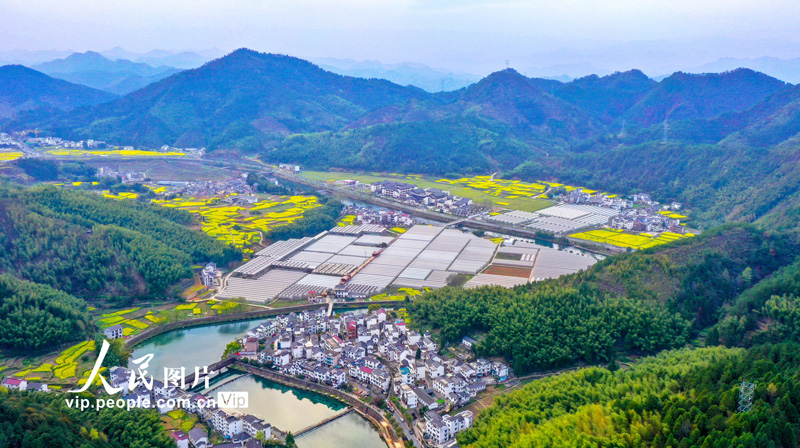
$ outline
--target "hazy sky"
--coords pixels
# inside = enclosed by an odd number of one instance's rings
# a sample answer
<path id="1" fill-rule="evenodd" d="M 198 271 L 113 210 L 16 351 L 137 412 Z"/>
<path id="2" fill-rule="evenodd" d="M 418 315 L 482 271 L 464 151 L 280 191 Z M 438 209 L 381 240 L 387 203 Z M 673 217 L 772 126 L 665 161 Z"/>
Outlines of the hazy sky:
<path id="1" fill-rule="evenodd" d="M 654 71 L 696 66 L 724 57 L 752 58 L 766 56 L 785 58 L 800 57 L 800 0 L 542 0 L 520 1 L 484 0 L 209 0 L 0 0 L 0 50 L 103 50 L 118 46 L 141 53 L 154 49 L 218 49 L 226 51 L 245 46 L 262 51 L 292 54 L 301 57 L 326 57 L 379 60 L 385 63 L 420 62 L 433 66 L 482 74 L 504 67 L 506 58 L 520 71 L 580 65 L 601 70 L 622 70 L 634 67 Z"/>

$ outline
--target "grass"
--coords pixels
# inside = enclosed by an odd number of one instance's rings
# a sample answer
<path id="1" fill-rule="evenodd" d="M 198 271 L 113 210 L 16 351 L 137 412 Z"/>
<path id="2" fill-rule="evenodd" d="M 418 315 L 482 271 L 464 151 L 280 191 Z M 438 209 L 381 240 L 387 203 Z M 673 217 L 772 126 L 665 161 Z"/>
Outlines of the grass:
<path id="1" fill-rule="evenodd" d="M 541 197 L 549 186 L 562 186 L 561 184 L 539 183 L 528 183 L 517 181 L 496 179 L 491 181 L 490 176 L 478 176 L 470 178 L 454 179 L 436 179 L 426 178 L 420 175 L 405 175 L 399 174 L 323 172 L 317 171 L 303 171 L 300 175 L 312 180 L 325 182 L 352 179 L 364 183 L 372 183 L 389 179 L 416 185 L 422 188 L 435 188 L 449 191 L 453 195 L 469 198 L 478 203 L 486 203 L 499 204 L 506 208 L 533 212 L 554 205 L 553 201 Z M 503 202 L 497 202 L 501 197 Z M 579 187 L 568 187 L 574 189 Z"/>

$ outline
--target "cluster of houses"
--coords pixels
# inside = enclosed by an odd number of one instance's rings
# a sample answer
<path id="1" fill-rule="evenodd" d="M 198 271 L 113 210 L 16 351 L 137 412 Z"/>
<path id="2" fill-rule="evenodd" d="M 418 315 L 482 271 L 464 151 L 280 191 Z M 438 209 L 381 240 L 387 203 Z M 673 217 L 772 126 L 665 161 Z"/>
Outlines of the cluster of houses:
<path id="1" fill-rule="evenodd" d="M 28 391 L 49 392 L 50 390 L 47 384 L 45 383 L 28 381 L 25 379 L 10 377 L 6 377 L 8 378 L 3 379 L 0 385 L 10 390 Z"/>
<path id="2" fill-rule="evenodd" d="M 143 182 L 147 180 L 146 173 L 138 171 L 130 171 L 126 172 L 121 170 L 106 166 L 101 166 L 97 172 L 97 177 L 119 178 L 124 183 L 139 182 Z"/>
<path id="3" fill-rule="evenodd" d="M 647 232 L 661 232 L 668 231 L 681 234 L 685 233 L 685 227 L 681 225 L 680 220 L 658 213 L 656 209 L 644 208 L 624 210 L 620 214 L 609 219 L 609 227 L 617 229 Z"/>
<path id="4" fill-rule="evenodd" d="M 426 435 L 437 444 L 446 442 L 472 423 L 472 413 L 463 413 L 453 417 L 440 417 L 437 413 L 463 406 L 490 384 L 507 379 L 510 368 L 504 363 L 478 359 L 472 362 L 443 358 L 439 353 L 439 348 L 428 333 L 424 334 L 409 329 L 403 319 L 392 319 L 384 308 L 370 313 L 349 312 L 333 317 L 327 316 L 324 308 L 279 316 L 264 322 L 249 331 L 241 340 L 242 350 L 237 354 L 243 358 L 256 359 L 271 365 L 284 373 L 318 381 L 336 387 L 355 385 L 378 396 L 387 394 L 391 388 L 408 410 L 418 410 L 420 415 L 424 415 Z"/>
<path id="5" fill-rule="evenodd" d="M 453 446 L 448 444 L 455 436 L 456 434 L 469 428 L 474 420 L 473 414 L 469 409 L 452 416 L 448 415 L 443 416 L 433 411 L 429 411 L 425 413 L 425 432 L 432 442 L 440 446 Z"/>
<path id="6" fill-rule="evenodd" d="M 434 210 L 447 212 L 453 214 L 465 216 L 480 212 L 481 208 L 473 205 L 472 199 L 450 195 L 449 192 L 434 188 L 422 189 L 415 185 L 396 181 L 387 180 L 385 181 L 377 182 L 370 185 L 370 189 L 375 195 L 386 197 L 405 204 L 418 207 L 422 207 Z"/>
<path id="7" fill-rule="evenodd" d="M 279 162 L 278 167 L 279 169 L 293 173 L 300 173 L 302 169 L 299 165 L 280 163 Z"/>
<path id="8" fill-rule="evenodd" d="M 222 196 L 226 195 L 233 198 L 241 195 L 248 196 L 253 194 L 253 189 L 246 181 L 246 177 L 239 176 L 222 181 L 203 181 L 182 183 L 181 188 L 176 192 L 189 196 Z"/>
<path id="9" fill-rule="evenodd" d="M 580 205 L 590 205 L 611 208 L 617 210 L 623 210 L 632 207 L 631 201 L 614 196 L 616 195 L 594 194 L 586 193 L 579 189 L 575 189 L 561 195 L 559 199 L 561 203 Z"/>
<path id="10" fill-rule="evenodd" d="M 258 448 L 262 444 L 256 439 L 260 432 L 266 440 L 273 437 L 273 432 L 270 424 L 252 415 L 232 415 L 217 407 L 215 403 L 202 394 L 190 392 L 158 380 L 152 380 L 152 384 L 145 384 L 142 380 L 131 390 L 131 370 L 123 367 L 115 367 L 109 370 L 109 384 L 113 387 L 121 390 L 123 400 L 135 402 L 135 407 L 156 408 L 162 415 L 178 408 L 186 412 L 197 414 L 200 418 L 221 435 L 231 444 L 229 446 Z M 207 430 L 196 427 L 186 433 L 179 431 L 170 434 L 179 446 L 201 448 L 210 447 Z M 224 447 L 228 444 L 213 446 Z"/>
<path id="11" fill-rule="evenodd" d="M 414 223 L 414 217 L 408 214 L 392 210 L 375 209 L 366 207 L 347 206 L 342 214 L 356 216 L 355 221 L 361 224 L 376 224 L 389 227 L 398 226 L 411 227 Z"/>
<path id="12" fill-rule="evenodd" d="M 198 157 L 202 157 L 206 151 L 206 147 L 196 148 L 193 147 L 187 148 L 172 147 L 168 145 L 162 145 L 159 149 L 163 152 L 182 152 L 186 154 Z"/>
<path id="13" fill-rule="evenodd" d="M 647 193 L 637 193 L 632 196 L 634 204 L 640 204 L 645 205 L 652 209 L 658 209 L 659 207 L 663 210 L 668 210 L 677 211 L 682 208 L 682 204 L 678 202 L 672 202 L 668 205 L 661 205 L 659 202 L 652 200 L 651 195 Z"/>

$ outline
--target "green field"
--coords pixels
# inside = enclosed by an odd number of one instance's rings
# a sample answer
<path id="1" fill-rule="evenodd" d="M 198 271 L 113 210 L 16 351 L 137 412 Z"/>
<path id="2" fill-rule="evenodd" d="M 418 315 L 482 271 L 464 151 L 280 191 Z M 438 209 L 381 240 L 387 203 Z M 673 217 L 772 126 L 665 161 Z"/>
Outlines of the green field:
<path id="1" fill-rule="evenodd" d="M 378 173 L 356 173 L 334 172 L 304 171 L 300 175 L 308 179 L 324 182 L 348 179 L 356 180 L 363 183 L 372 183 L 385 180 L 393 180 L 416 185 L 422 188 L 436 188 L 447 191 L 454 195 L 469 198 L 479 204 L 487 204 L 491 201 L 492 207 L 533 212 L 554 205 L 553 201 L 530 196 L 525 196 L 503 192 L 496 194 L 489 190 L 479 189 L 465 185 L 437 182 L 439 178 L 433 179 L 415 175 L 410 175 Z"/>

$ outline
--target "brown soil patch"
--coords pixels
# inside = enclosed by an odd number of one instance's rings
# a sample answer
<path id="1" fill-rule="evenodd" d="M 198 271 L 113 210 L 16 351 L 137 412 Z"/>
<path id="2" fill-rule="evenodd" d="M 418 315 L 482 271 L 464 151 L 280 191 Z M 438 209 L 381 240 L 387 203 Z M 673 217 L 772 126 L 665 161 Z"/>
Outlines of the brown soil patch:
<path id="1" fill-rule="evenodd" d="M 526 278 L 530 277 L 532 270 L 531 268 L 492 265 L 484 272 L 488 274 L 506 276 Z"/>

